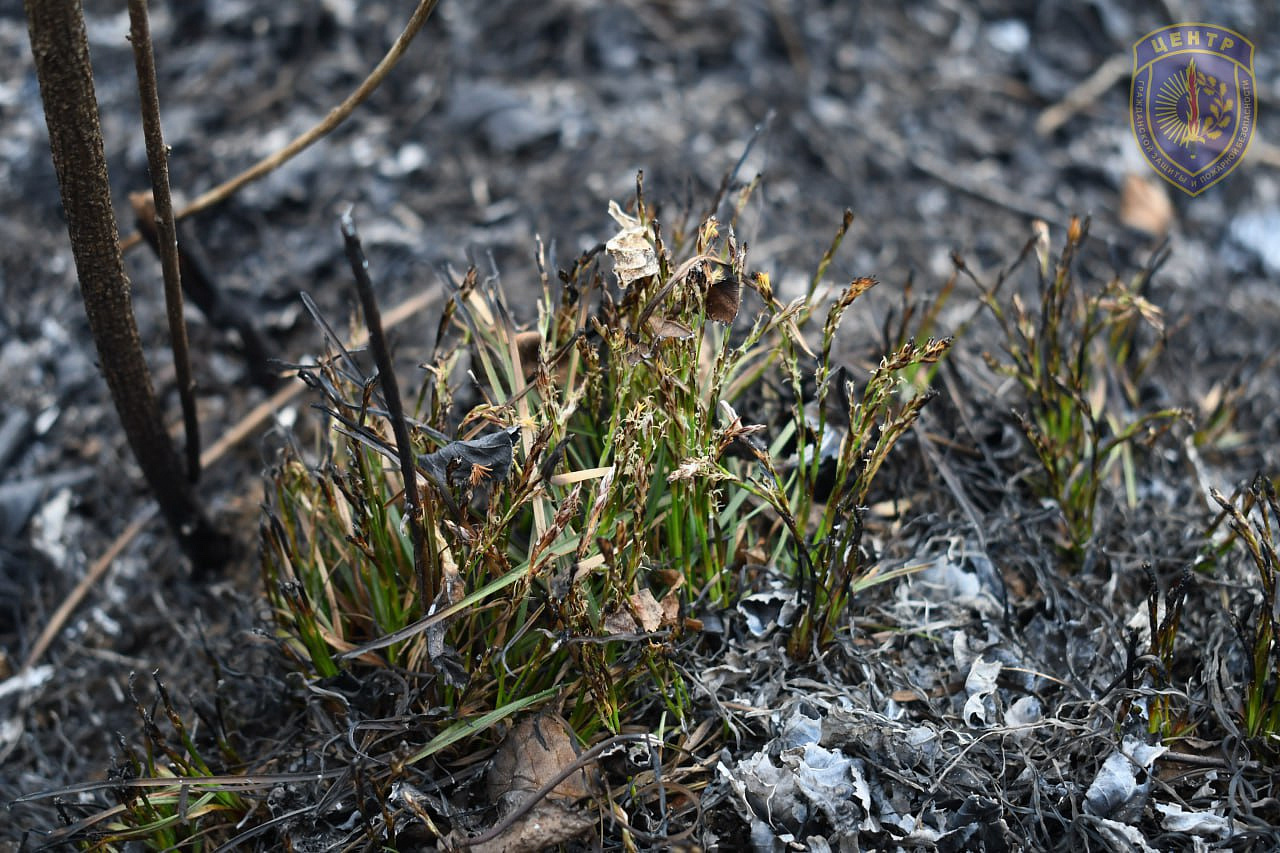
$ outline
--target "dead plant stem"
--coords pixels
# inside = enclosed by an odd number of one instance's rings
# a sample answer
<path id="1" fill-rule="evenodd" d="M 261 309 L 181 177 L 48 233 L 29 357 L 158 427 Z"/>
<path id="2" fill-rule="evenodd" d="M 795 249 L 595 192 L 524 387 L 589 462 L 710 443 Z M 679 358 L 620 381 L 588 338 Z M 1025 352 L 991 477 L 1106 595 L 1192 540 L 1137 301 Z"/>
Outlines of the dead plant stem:
<path id="1" fill-rule="evenodd" d="M 150 32 L 147 0 L 128 0 L 130 20 L 130 38 L 134 52 L 145 144 L 154 200 L 158 251 L 161 261 L 167 318 L 177 387 L 184 421 L 187 477 L 191 483 L 197 482 L 200 474 L 200 431 L 195 399 L 195 386 L 184 314 L 183 296 L 176 229 L 169 182 L 168 153 L 162 132 L 153 46 Z"/>
<path id="2" fill-rule="evenodd" d="M 116 559 L 154 516 L 156 509 L 152 506 L 146 509 L 113 541 L 59 606 L 30 650 L 17 677 L 29 672 L 41 659 L 78 605 L 104 575 Z M 268 420 L 310 386 L 294 380 L 250 411 L 202 453 L 201 464 L 204 469 L 217 462 L 233 447 L 255 432 Z M 430 291 L 424 291 L 388 312 L 383 319 L 384 330 L 395 327 L 424 308 L 434 296 Z M 353 349 L 365 343 L 366 333 L 358 332 L 346 346 Z"/>
<path id="3" fill-rule="evenodd" d="M 377 89 L 401 59 L 409 45 L 433 12 L 440 0 L 420 0 L 404 29 L 383 58 L 354 92 L 329 112 L 324 119 L 280 149 L 227 181 L 207 191 L 177 212 L 176 218 L 180 220 L 218 204 L 246 185 L 267 175 L 337 128 Z M 121 249 L 126 251 L 136 246 L 143 238 L 136 232 L 121 242 Z"/>
<path id="4" fill-rule="evenodd" d="M 214 569 L 224 564 L 229 555 L 229 539 L 209 523 L 184 475 L 181 461 L 166 430 L 138 333 L 111 200 L 111 193 L 83 11 L 79 3 L 49 3 L 27 0 L 25 7 L 33 55 L 49 132 L 50 153 L 55 169 L 85 310 L 106 382 L 130 447 L 172 532 L 191 561 L 200 569 Z"/>
<path id="5" fill-rule="evenodd" d="M 435 595 L 434 583 L 428 577 L 423 520 L 419 515 L 425 512 L 429 524 L 435 525 L 428 502 L 421 502 L 417 482 L 417 466 L 393 364 L 383 330 L 380 312 L 368 270 L 368 265 L 351 212 L 347 210 L 341 215 L 340 225 L 346 252 L 356 283 L 368 333 L 396 444 L 396 449 L 401 470 L 405 497 L 405 515 L 409 526 L 422 610 L 426 611 Z M 438 562 L 432 553 L 431 565 L 436 566 Z"/>

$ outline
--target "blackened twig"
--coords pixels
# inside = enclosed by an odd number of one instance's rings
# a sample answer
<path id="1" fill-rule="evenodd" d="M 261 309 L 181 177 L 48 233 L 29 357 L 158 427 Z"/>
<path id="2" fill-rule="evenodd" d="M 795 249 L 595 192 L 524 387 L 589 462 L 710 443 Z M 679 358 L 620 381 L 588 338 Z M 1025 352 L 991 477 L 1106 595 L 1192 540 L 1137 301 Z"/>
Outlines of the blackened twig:
<path id="1" fill-rule="evenodd" d="M 703 221 L 717 215 L 719 208 L 732 184 L 737 177 L 754 147 L 760 139 L 770 128 L 776 116 L 776 110 L 770 109 L 762 120 L 756 124 L 742 151 L 741 155 L 733 167 L 722 176 L 722 180 L 708 212 Z"/>
<path id="2" fill-rule="evenodd" d="M 65 626 L 71 614 L 82 602 L 88 593 L 114 564 L 116 559 L 146 526 L 154 515 L 156 505 L 152 505 L 114 540 L 107 549 L 88 569 L 78 584 L 64 599 L 45 625 L 23 662 L 21 672 L 28 672 L 36 666 Z M 202 467 L 210 467 L 246 438 L 257 433 L 259 429 L 309 386 L 301 382 L 295 382 L 285 386 L 272 397 L 260 403 L 206 449 L 202 455 Z M 422 310 L 432 300 L 428 292 L 422 292 L 393 308 L 383 320 L 387 329 L 399 325 Z M 363 339 L 358 337 L 348 342 L 347 347 L 362 345 Z"/>
<path id="3" fill-rule="evenodd" d="M 153 191 L 158 252 L 161 260 L 167 316 L 173 360 L 185 431 L 185 454 L 188 481 L 194 483 L 199 480 L 201 443 L 189 344 L 183 311 L 183 298 L 175 219 L 171 200 L 167 154 L 161 127 L 154 56 L 146 0 L 128 0 L 130 23 L 130 39 L 134 53 L 145 145 Z"/>
<path id="4" fill-rule="evenodd" d="M 247 169 L 221 184 L 206 191 L 179 211 L 178 218 L 182 219 L 216 205 L 232 195 L 244 186 L 269 174 L 338 127 L 380 86 L 403 56 L 412 41 L 431 15 L 440 0 L 420 0 L 405 27 L 380 62 L 361 83 L 353 93 L 332 109 L 315 125 L 291 141 L 283 148 L 265 157 Z M 143 237 L 135 233 L 121 242 L 121 249 L 126 251 L 137 245 Z"/>
<path id="5" fill-rule="evenodd" d="M 325 337 L 325 346 L 336 348 L 347 368 L 346 378 L 355 385 L 362 386 L 366 383 L 366 378 L 349 351 L 343 344 L 341 338 L 325 318 L 311 296 L 305 290 L 298 294 L 303 305 Z"/>
<path id="6" fill-rule="evenodd" d="M 420 503 L 417 481 L 416 462 L 392 362 L 383 332 L 380 313 L 368 271 L 368 265 L 350 209 L 341 215 L 340 224 L 347 256 L 355 278 L 369 336 L 369 341 L 378 371 L 396 443 L 404 484 L 406 517 L 409 523 L 420 597 L 424 613 L 434 599 L 435 589 L 428 576 L 424 540 L 424 521 L 418 517 L 421 509 L 426 514 L 426 523 L 435 526 L 429 503 Z"/>
<path id="7" fill-rule="evenodd" d="M 83 12 L 79 3 L 50 3 L 26 0 L 25 7 L 33 56 L 48 128 L 51 156 L 58 179 L 65 218 L 87 316 L 103 374 L 135 457 L 170 527 L 193 563 L 202 571 L 223 567 L 231 554 L 231 541 L 209 522 L 184 476 L 183 466 L 164 425 L 138 335 L 114 214 Z"/>
<path id="8" fill-rule="evenodd" d="M 222 331 L 232 330 L 238 335 L 246 364 L 252 381 L 265 391 L 272 392 L 280 386 L 280 377 L 272 365 L 275 360 L 274 349 L 259 331 L 256 323 L 244 310 L 219 289 L 196 242 L 188 229 L 183 235 L 183 242 L 178 245 L 179 267 L 183 294 L 198 307 L 210 324 Z M 156 225 L 156 205 L 151 193 L 131 193 L 129 200 L 134 212 L 136 226 L 147 243 L 159 254 L 161 240 Z"/>

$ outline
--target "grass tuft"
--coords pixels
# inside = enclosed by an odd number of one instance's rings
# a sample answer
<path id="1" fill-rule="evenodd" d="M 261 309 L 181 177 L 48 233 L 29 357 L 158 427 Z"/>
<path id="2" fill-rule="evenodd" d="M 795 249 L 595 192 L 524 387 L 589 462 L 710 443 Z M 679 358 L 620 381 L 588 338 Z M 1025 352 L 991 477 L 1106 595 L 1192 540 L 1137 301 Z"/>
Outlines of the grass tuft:
<path id="1" fill-rule="evenodd" d="M 220 785 L 215 765 L 238 766 L 241 760 L 227 742 L 219 740 L 217 758 L 203 756 L 190 729 L 175 708 L 167 690 L 158 677 L 154 679 L 158 699 L 149 707 L 143 704 L 131 682 L 129 691 L 143 728 L 143 743 L 140 751 L 120 737 L 121 760 L 116 762 L 108 774 L 118 806 L 84 823 L 94 828 L 84 836 L 83 850 L 116 850 L 121 845 L 143 841 L 154 849 L 204 849 L 214 838 L 225 837 L 226 830 L 254 810 L 252 804 L 237 792 Z"/>
<path id="2" fill-rule="evenodd" d="M 1075 283 L 1075 263 L 1088 234 L 1088 221 L 1073 217 L 1058 259 L 1051 257 L 1048 227 L 1042 222 L 1014 265 L 1000 275 L 993 287 L 982 284 L 958 257 L 956 266 L 979 286 L 982 302 L 1004 335 L 1002 355 L 985 354 L 991 368 L 1015 380 L 1022 391 L 1023 408 L 1015 414 L 1040 467 L 1029 483 L 1040 496 L 1053 500 L 1061 511 L 1063 551 L 1076 566 L 1084 564 L 1084 554 L 1095 538 L 1095 509 L 1108 479 L 1119 466 L 1130 505 L 1136 504 L 1133 451 L 1138 443 L 1148 443 L 1188 414 L 1178 408 L 1142 412 L 1137 393 L 1138 381 L 1163 348 L 1163 321 L 1160 310 L 1140 295 L 1166 255 L 1159 251 L 1129 284 L 1115 278 L 1095 293 L 1084 293 Z M 1015 293 L 1005 305 L 996 297 L 1013 270 L 1035 254 L 1039 305 L 1029 306 Z M 1156 332 L 1156 341 L 1139 344 L 1142 325 Z"/>
<path id="3" fill-rule="evenodd" d="M 1280 595 L 1277 591 L 1276 569 L 1278 564 L 1277 539 L 1280 534 L 1280 510 L 1274 481 L 1259 475 L 1237 505 L 1215 490 L 1211 494 L 1226 514 L 1232 540 L 1242 546 L 1256 574 L 1256 600 L 1244 615 L 1234 618 L 1237 637 L 1244 651 L 1244 671 L 1238 704 L 1240 721 L 1244 731 L 1249 737 L 1269 739 L 1271 756 L 1280 755 Z"/>
<path id="4" fill-rule="evenodd" d="M 526 708 L 559 707 L 582 742 L 666 716 L 685 728 L 693 724 L 693 690 L 678 660 L 697 643 L 703 615 L 726 610 L 777 577 L 790 580 L 800 612 L 786 638 L 792 655 L 806 657 L 830 643 L 847 624 L 848 607 L 861 590 L 895 576 L 873 572 L 861 546 L 865 501 L 886 459 L 930 397 L 911 377 L 946 354 L 949 340 L 903 341 L 862 381 L 833 366 L 831 355 L 844 314 L 875 281 L 860 278 L 832 295 L 818 274 L 809 293 L 784 304 L 774 294 L 767 274 L 748 269 L 746 245 L 712 217 L 688 232 L 665 232 L 650 208 L 638 203 L 636 216 L 611 206 L 619 231 L 604 247 L 579 258 L 553 282 L 539 252 L 542 294 L 533 326 L 517 328 L 500 285 L 470 272 L 451 283 L 437 347 L 426 363 L 409 424 L 422 512 L 406 515 L 399 453 L 379 380 L 362 372 L 355 355 L 336 351 L 301 373 L 319 395 L 327 423 L 310 451 L 295 450 L 280 462 L 272 478 L 262 535 L 262 570 L 281 637 L 302 670 L 319 680 L 374 667 L 436 673 L 417 710 L 443 711 L 440 727 L 399 768 L 430 757 L 447 762 L 498 740 L 500 720 Z M 413 525 L 424 525 L 426 583 L 415 583 Z M 820 337 L 820 358 L 805 335 L 811 326 Z"/>

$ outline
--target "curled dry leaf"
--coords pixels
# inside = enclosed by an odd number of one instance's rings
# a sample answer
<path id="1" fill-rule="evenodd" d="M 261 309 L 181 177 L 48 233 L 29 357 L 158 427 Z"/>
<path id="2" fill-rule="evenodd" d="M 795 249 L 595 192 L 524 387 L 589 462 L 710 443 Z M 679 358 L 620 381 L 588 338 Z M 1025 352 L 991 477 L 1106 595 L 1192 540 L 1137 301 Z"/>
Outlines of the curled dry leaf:
<path id="1" fill-rule="evenodd" d="M 664 613 L 663 608 L 655 598 L 650 590 L 646 588 L 630 596 L 629 601 L 642 629 L 648 633 L 657 631 L 664 621 Z"/>
<path id="2" fill-rule="evenodd" d="M 636 634 L 638 627 L 635 619 L 627 610 L 617 610 L 604 616 L 603 626 L 608 635 L 612 636 Z"/>
<path id="3" fill-rule="evenodd" d="M 1128 226 L 1155 236 L 1161 236 L 1168 232 L 1174 217 L 1174 209 L 1162 181 L 1130 173 L 1125 178 L 1122 189 L 1118 214 L 1121 222 Z"/>
<path id="4" fill-rule="evenodd" d="M 520 432 L 516 426 L 472 439 L 451 442 L 438 450 L 418 457 L 418 463 L 438 488 L 444 489 L 446 485 L 458 487 L 500 482 L 506 478 L 511 468 L 514 438 Z"/>
<path id="5" fill-rule="evenodd" d="M 638 218 L 629 215 L 615 202 L 611 201 L 609 207 L 610 216 L 621 226 L 621 230 L 606 243 L 606 249 L 615 262 L 615 272 L 622 287 L 627 288 L 636 280 L 655 275 L 659 272 L 657 255 L 653 246 L 648 240 L 647 231 Z"/>
<path id="6" fill-rule="evenodd" d="M 450 620 L 442 620 L 431 625 L 425 632 L 427 652 L 433 666 L 442 679 L 451 686 L 457 688 L 465 687 L 470 678 L 459 653 L 445 642 L 446 631 Z M 439 554 L 441 571 L 441 588 L 430 609 L 432 614 L 459 602 L 465 596 L 465 586 L 449 548 L 440 548 Z"/>
<path id="7" fill-rule="evenodd" d="M 670 319 L 660 319 L 655 317 L 650 319 L 648 324 L 652 333 L 656 339 L 661 340 L 667 339 L 686 340 L 693 337 L 693 332 L 686 324 Z"/>
<path id="8" fill-rule="evenodd" d="M 669 568 L 659 568 L 653 570 L 652 575 L 657 582 L 667 587 L 672 591 L 678 590 L 685 584 L 686 578 L 684 574 L 678 570 Z"/>
<path id="9" fill-rule="evenodd" d="M 487 778 L 489 794 L 499 805 L 500 814 L 509 815 L 571 766 L 578 758 L 567 730 L 567 724 L 557 717 L 536 716 L 522 721 L 511 730 L 496 754 Z M 551 848 L 581 836 L 597 824 L 595 816 L 577 808 L 577 801 L 591 795 L 585 771 L 577 770 L 555 785 L 544 798 L 492 840 L 469 847 L 473 851 L 488 853 L 530 853 Z"/>
<path id="10" fill-rule="evenodd" d="M 730 265 L 719 263 L 710 265 L 707 273 L 708 285 L 705 297 L 705 307 L 707 315 L 712 320 L 725 324 L 731 324 L 736 317 L 741 303 L 741 283 Z"/>
<path id="11" fill-rule="evenodd" d="M 660 627 L 673 627 L 679 622 L 680 600 L 676 590 L 672 589 L 662 599 L 660 603 L 661 614 Z"/>
<path id="12" fill-rule="evenodd" d="M 494 759 L 494 764 L 488 776 L 489 790 L 494 799 L 523 801 L 526 796 L 536 792 L 577 760 L 577 753 L 571 741 L 567 724 L 554 715 L 540 715 L 524 719 L 509 732 Z M 573 802 L 590 795 L 586 773 L 581 770 L 570 775 L 553 788 L 548 798 Z"/>

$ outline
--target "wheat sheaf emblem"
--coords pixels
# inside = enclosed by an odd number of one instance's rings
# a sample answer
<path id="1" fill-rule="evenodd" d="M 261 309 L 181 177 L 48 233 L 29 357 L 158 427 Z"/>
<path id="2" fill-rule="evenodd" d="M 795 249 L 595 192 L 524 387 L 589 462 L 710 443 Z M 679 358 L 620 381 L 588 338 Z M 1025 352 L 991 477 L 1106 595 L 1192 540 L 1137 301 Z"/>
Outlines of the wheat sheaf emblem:
<path id="1" fill-rule="evenodd" d="M 1162 85 L 1156 100 L 1156 120 L 1161 133 L 1176 144 L 1189 148 L 1193 159 L 1196 153 L 1196 146 L 1217 140 L 1231 123 L 1235 102 L 1229 95 L 1227 83 L 1196 69 L 1193 58 L 1183 73 L 1170 76 Z"/>

